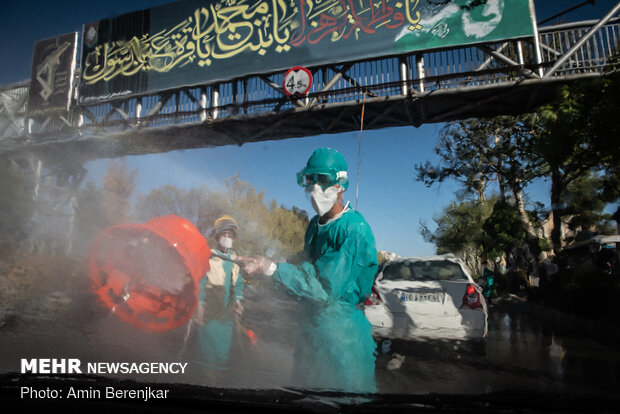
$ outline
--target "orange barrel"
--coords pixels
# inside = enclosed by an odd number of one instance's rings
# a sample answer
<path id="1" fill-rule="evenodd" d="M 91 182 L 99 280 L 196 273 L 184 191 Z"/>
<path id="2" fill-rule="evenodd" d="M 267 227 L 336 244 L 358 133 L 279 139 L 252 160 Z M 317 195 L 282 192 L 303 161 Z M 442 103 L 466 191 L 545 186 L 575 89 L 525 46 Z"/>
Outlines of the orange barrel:
<path id="1" fill-rule="evenodd" d="M 123 224 L 110 227 L 100 232 L 93 243 L 89 256 L 89 272 L 94 291 L 107 307 L 125 322 L 147 331 L 162 332 L 174 329 L 186 323 L 194 313 L 198 302 L 199 292 L 199 281 L 209 269 L 210 250 L 207 241 L 188 220 L 174 215 L 170 215 L 153 219 L 143 224 Z"/>

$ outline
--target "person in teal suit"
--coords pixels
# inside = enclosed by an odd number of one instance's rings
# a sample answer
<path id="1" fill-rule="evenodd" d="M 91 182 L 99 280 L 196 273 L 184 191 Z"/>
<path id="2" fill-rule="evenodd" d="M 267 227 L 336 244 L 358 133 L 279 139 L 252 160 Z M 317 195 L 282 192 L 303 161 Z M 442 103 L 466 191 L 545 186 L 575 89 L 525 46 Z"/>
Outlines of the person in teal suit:
<path id="1" fill-rule="evenodd" d="M 372 336 L 372 327 L 364 315 L 361 306 L 370 293 L 378 267 L 374 236 L 368 224 L 360 213 L 352 209 L 343 200 L 343 192 L 348 188 L 347 165 L 343 156 L 333 148 L 319 148 L 312 154 L 305 168 L 297 174 L 298 183 L 305 189 L 317 214 L 310 222 L 305 235 L 305 261 L 298 265 L 287 263 L 275 263 L 263 257 L 255 257 L 244 266 L 244 271 L 250 275 L 260 274 L 272 278 L 274 288 L 286 292 L 297 300 L 302 309 L 300 313 L 302 319 L 298 326 L 294 356 L 294 377 L 304 386 L 310 389 L 323 389 L 362 393 L 372 393 L 377 391 L 375 379 L 375 343 Z"/>
<path id="2" fill-rule="evenodd" d="M 240 272 L 240 266 L 223 258 L 227 257 L 233 259 L 237 257 L 236 253 L 232 250 L 233 243 L 237 236 L 238 228 L 237 222 L 231 217 L 225 215 L 216 220 L 214 224 L 214 237 L 217 242 L 217 247 L 210 259 L 210 269 L 200 283 L 199 306 L 194 320 L 198 323 L 197 334 L 201 357 L 198 363 L 206 369 L 212 380 L 217 380 L 217 376 L 211 373 L 229 369 L 229 356 L 237 316 L 242 310 L 241 300 L 243 295 L 244 282 Z"/>

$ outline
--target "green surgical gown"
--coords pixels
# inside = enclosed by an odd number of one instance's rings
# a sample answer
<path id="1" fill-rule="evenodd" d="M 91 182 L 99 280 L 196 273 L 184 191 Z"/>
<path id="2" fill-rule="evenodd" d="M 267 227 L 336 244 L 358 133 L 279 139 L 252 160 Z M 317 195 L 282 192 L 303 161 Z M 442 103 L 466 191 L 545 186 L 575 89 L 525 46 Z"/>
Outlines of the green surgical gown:
<path id="1" fill-rule="evenodd" d="M 368 224 L 359 212 L 347 209 L 340 217 L 323 225 L 319 225 L 319 217 L 315 216 L 311 221 L 305 235 L 305 251 L 309 260 L 299 265 L 280 263 L 273 277 L 274 288 L 285 291 L 297 299 L 302 307 L 300 314 L 302 319 L 299 324 L 296 339 L 294 377 L 306 388 L 335 390 L 361 393 L 376 392 L 375 373 L 375 343 L 372 337 L 372 328 L 360 306 L 370 293 L 378 266 L 374 237 Z"/>

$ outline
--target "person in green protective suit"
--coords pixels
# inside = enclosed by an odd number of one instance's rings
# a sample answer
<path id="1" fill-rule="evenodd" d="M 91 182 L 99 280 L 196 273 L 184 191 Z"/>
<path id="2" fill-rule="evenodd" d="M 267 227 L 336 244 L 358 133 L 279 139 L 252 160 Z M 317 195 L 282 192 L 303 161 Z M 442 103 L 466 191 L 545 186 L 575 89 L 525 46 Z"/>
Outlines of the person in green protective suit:
<path id="1" fill-rule="evenodd" d="M 232 250 L 233 241 L 236 239 L 238 228 L 236 221 L 231 216 L 223 216 L 214 222 L 214 237 L 218 245 L 210 259 L 210 269 L 200 283 L 199 306 L 194 319 L 199 326 L 197 333 L 201 357 L 198 363 L 210 371 L 225 370 L 229 368 L 228 362 L 231 344 L 237 315 L 242 311 L 241 299 L 243 294 L 244 282 L 238 265 L 230 261 L 225 260 L 221 257 L 237 258 L 236 254 Z"/>
<path id="2" fill-rule="evenodd" d="M 375 343 L 372 337 L 372 328 L 360 307 L 370 293 L 378 267 L 374 236 L 363 216 L 343 202 L 343 192 L 348 188 L 347 165 L 343 156 L 334 149 L 320 148 L 313 153 L 304 169 L 297 174 L 298 183 L 306 189 L 317 215 L 311 219 L 305 235 L 305 253 L 308 260 L 298 265 L 287 263 L 275 263 L 263 257 L 255 257 L 244 266 L 244 271 L 251 275 L 260 274 L 273 277 L 273 288 L 286 292 L 297 299 L 303 308 L 297 334 L 294 358 L 294 377 L 307 388 L 335 390 L 349 392 L 368 393 L 377 392 L 375 377 Z"/>

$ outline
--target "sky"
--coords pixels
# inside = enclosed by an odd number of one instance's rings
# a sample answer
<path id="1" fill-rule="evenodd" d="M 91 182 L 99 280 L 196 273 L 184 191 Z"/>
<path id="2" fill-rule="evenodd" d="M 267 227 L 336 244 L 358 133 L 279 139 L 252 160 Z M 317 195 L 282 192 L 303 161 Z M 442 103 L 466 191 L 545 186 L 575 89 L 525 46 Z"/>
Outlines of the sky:
<path id="1" fill-rule="evenodd" d="M 137 192 L 145 195 L 152 189 L 169 184 L 188 189 L 204 185 L 215 188 L 221 187 L 225 179 L 237 175 L 260 190 L 265 190 L 266 200 L 275 199 L 278 203 L 287 207 L 297 206 L 313 214 L 312 208 L 303 191 L 296 183 L 295 174 L 304 167 L 313 150 L 319 147 L 331 147 L 340 151 L 348 162 L 350 185 L 344 197 L 364 215 L 374 232 L 378 250 L 386 250 L 404 256 L 417 256 L 434 254 L 435 246 L 425 242 L 420 234 L 420 221 L 432 225 L 434 220 L 449 203 L 456 199 L 457 184 L 451 181 L 428 188 L 415 180 L 414 164 L 427 160 L 437 161 L 433 151 L 442 124 L 428 124 L 418 128 L 403 127 L 378 130 L 327 135 L 204 149 L 187 150 L 126 158 L 129 167 L 138 171 Z M 74 0 L 39 1 L 33 0 L 1 0 L 0 6 L 0 57 L 0 86 L 29 79 L 33 46 L 36 41 L 75 31 L 81 34 L 83 24 L 137 10 L 144 9 L 171 2 L 167 0 L 104 0 L 97 2 L 86 2 Z M 597 0 L 595 6 L 587 5 L 563 17 L 563 21 L 570 21 L 600 18 L 616 4 L 616 0 Z M 535 0 L 537 20 L 541 21 L 584 1 L 580 0 Z M 548 182 L 539 182 L 527 189 L 531 199 L 543 202 L 548 206 Z M 108 160 L 90 162 L 85 166 L 89 171 L 86 181 L 98 181 L 104 173 Z M 356 175 L 359 166 L 359 188 Z M 356 187 L 360 196 L 356 203 Z"/>

